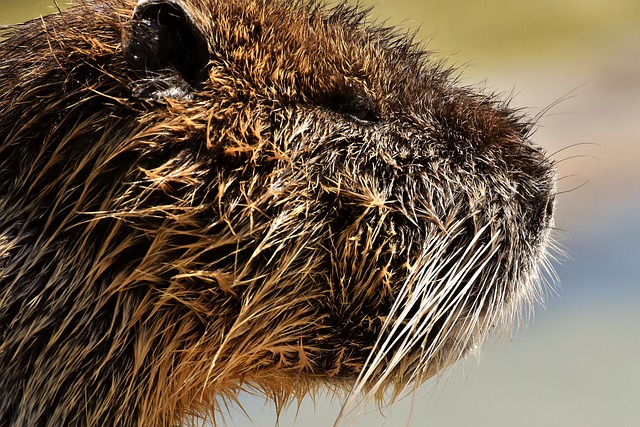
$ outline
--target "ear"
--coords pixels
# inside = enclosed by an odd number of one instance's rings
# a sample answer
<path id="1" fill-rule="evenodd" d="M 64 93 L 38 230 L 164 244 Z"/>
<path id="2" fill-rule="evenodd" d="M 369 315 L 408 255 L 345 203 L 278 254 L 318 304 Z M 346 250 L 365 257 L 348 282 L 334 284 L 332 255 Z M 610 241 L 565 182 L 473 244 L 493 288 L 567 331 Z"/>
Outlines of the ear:
<path id="1" fill-rule="evenodd" d="M 208 74 L 206 69 L 209 61 L 209 56 L 206 38 L 187 10 L 178 1 L 166 0 L 140 0 L 136 7 L 132 18 L 129 36 L 124 45 L 125 56 L 133 69 L 147 72 L 154 77 L 162 75 L 164 71 L 174 74 L 170 77 L 175 78 L 175 71 L 187 83 L 193 87 L 197 87 L 206 79 Z"/>

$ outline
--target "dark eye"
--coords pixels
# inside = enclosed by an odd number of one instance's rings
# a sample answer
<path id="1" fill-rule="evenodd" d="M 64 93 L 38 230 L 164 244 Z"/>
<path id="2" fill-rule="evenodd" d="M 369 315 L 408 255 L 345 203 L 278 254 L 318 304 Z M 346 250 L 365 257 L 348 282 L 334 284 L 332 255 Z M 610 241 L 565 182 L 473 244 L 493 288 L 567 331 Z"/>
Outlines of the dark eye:
<path id="1" fill-rule="evenodd" d="M 341 93 L 329 96 L 324 103 L 325 107 L 356 120 L 358 121 L 370 123 L 376 123 L 380 121 L 380 115 L 377 106 L 371 101 L 363 97 L 346 93 Z"/>

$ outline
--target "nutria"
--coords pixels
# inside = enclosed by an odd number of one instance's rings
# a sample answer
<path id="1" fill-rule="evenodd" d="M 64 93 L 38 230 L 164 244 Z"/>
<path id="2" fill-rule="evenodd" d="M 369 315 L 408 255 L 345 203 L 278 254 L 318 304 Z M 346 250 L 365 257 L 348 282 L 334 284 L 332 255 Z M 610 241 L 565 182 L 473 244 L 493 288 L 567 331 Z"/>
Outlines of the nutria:
<path id="1" fill-rule="evenodd" d="M 367 12 L 344 5 L 330 7 L 296 0 L 86 0 L 66 11 L 4 29 L 0 52 L 0 426 L 175 426 L 209 413 L 247 388 L 283 404 L 321 388 L 373 397 L 394 396 L 440 372 L 481 343 L 486 334 L 524 312 L 540 294 L 555 195 L 554 164 L 530 139 L 533 123 L 497 96 L 457 85 L 453 74 L 405 35 L 367 22 Z"/>

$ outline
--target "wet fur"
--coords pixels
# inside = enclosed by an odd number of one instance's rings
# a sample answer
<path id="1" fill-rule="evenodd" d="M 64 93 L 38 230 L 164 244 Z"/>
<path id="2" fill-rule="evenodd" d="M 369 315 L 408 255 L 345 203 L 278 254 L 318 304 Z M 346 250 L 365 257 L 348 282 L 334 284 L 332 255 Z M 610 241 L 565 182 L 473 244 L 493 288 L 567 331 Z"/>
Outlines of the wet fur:
<path id="1" fill-rule="evenodd" d="M 184 66 L 168 57 L 151 64 L 154 46 L 136 42 L 158 28 L 150 17 L 135 16 L 133 2 L 85 2 L 70 10 L 6 29 L 0 50 L 0 426 L 167 426 L 189 421 L 191 416 L 209 413 L 243 389 L 252 389 L 282 404 L 322 387 L 370 397 L 396 394 L 438 373 L 481 343 L 488 333 L 513 319 L 540 295 L 539 265 L 544 265 L 555 190 L 553 163 L 528 140 L 532 125 L 498 98 L 456 86 L 450 74 L 404 36 L 366 23 L 366 13 L 342 5 L 332 9 L 291 1 L 190 0 L 168 3 L 193 48 Z"/>

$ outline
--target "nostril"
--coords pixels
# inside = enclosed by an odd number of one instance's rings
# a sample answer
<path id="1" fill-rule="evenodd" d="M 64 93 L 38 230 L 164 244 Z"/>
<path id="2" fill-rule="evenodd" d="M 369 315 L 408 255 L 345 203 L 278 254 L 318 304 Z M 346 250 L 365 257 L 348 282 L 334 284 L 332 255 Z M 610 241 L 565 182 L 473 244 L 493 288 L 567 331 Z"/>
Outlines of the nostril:
<path id="1" fill-rule="evenodd" d="M 546 211 L 546 218 L 549 219 L 553 217 L 553 215 L 555 207 L 555 196 L 551 194 L 547 200 Z"/>
<path id="2" fill-rule="evenodd" d="M 553 222 L 553 216 L 555 208 L 555 194 L 548 194 L 540 193 L 533 199 L 529 201 L 530 215 L 527 220 L 532 227 L 536 230 L 550 226 Z"/>

